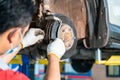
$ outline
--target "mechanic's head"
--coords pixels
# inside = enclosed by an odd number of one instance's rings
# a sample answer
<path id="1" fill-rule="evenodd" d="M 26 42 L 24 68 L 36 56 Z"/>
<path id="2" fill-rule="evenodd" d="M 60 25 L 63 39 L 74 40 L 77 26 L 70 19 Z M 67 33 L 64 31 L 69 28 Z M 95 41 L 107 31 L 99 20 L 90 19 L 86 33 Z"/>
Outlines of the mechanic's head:
<path id="1" fill-rule="evenodd" d="M 32 0 L 0 0 L 0 55 L 6 51 L 11 48 L 11 43 L 13 46 L 14 47 L 20 42 L 21 38 L 20 34 L 22 34 L 23 37 L 25 33 L 28 30 L 30 23 L 31 22 L 34 11 L 34 6 Z"/>

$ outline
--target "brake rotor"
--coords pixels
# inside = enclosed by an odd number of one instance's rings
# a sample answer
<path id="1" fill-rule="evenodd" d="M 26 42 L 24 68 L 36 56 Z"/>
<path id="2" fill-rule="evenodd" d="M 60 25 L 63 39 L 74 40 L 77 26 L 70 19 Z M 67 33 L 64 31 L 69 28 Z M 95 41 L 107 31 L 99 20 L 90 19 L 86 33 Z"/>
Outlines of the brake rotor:
<path id="1" fill-rule="evenodd" d="M 67 52 L 63 55 L 62 59 L 65 59 L 70 57 L 76 53 L 77 39 L 77 35 L 75 27 L 71 20 L 67 17 L 61 14 L 56 14 L 54 15 L 62 21 L 62 24 L 56 28 L 54 26 L 52 30 L 53 30 L 51 34 L 52 36 L 56 36 L 56 38 L 58 38 L 62 39 L 65 45 L 66 51 Z M 56 33 L 52 34 L 52 33 L 56 31 Z"/>
<path id="2" fill-rule="evenodd" d="M 58 37 L 63 40 L 64 44 L 65 44 L 66 50 L 69 50 L 72 46 L 74 43 L 74 33 L 71 27 L 67 24 L 64 24 L 63 22 L 62 26 L 58 29 Z"/>

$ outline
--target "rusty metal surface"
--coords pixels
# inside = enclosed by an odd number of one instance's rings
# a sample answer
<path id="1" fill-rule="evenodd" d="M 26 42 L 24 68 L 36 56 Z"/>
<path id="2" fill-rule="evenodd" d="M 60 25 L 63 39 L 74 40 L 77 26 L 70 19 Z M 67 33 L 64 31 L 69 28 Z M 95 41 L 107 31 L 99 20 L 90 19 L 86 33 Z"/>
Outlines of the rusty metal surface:
<path id="1" fill-rule="evenodd" d="M 85 0 L 50 0 L 50 8 L 52 12 L 59 13 L 63 14 L 68 17 L 72 20 L 76 28 L 77 32 L 78 39 L 81 39 L 85 37 L 86 29 L 86 18 L 87 14 L 86 13 Z"/>
<path id="2" fill-rule="evenodd" d="M 58 33 L 58 37 L 62 39 L 65 45 L 67 51 L 68 50 L 72 47 L 72 46 L 74 42 L 74 34 L 72 29 L 69 25 L 65 24 L 64 24 L 59 28 Z"/>

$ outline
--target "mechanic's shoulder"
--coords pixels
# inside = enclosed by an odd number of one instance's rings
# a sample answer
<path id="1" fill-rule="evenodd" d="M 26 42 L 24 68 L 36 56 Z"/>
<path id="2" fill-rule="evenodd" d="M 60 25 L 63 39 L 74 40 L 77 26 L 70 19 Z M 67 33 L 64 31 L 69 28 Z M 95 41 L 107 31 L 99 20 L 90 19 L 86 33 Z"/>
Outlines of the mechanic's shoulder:
<path id="1" fill-rule="evenodd" d="M 0 70 L 0 80 L 31 80 L 29 78 L 22 73 L 17 71 L 9 70 Z"/>

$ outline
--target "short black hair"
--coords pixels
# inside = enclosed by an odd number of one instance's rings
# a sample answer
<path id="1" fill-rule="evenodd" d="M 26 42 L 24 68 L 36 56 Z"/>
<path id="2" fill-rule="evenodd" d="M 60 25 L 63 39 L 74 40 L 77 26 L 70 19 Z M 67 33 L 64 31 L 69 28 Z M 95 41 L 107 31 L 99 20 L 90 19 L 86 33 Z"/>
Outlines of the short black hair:
<path id="1" fill-rule="evenodd" d="M 32 0 L 0 0 L 0 34 L 1 34 L 8 30 L 9 29 L 16 27 L 23 27 L 23 28 L 29 24 L 31 22 L 32 18 L 33 15 L 35 11 L 35 7 Z"/>

